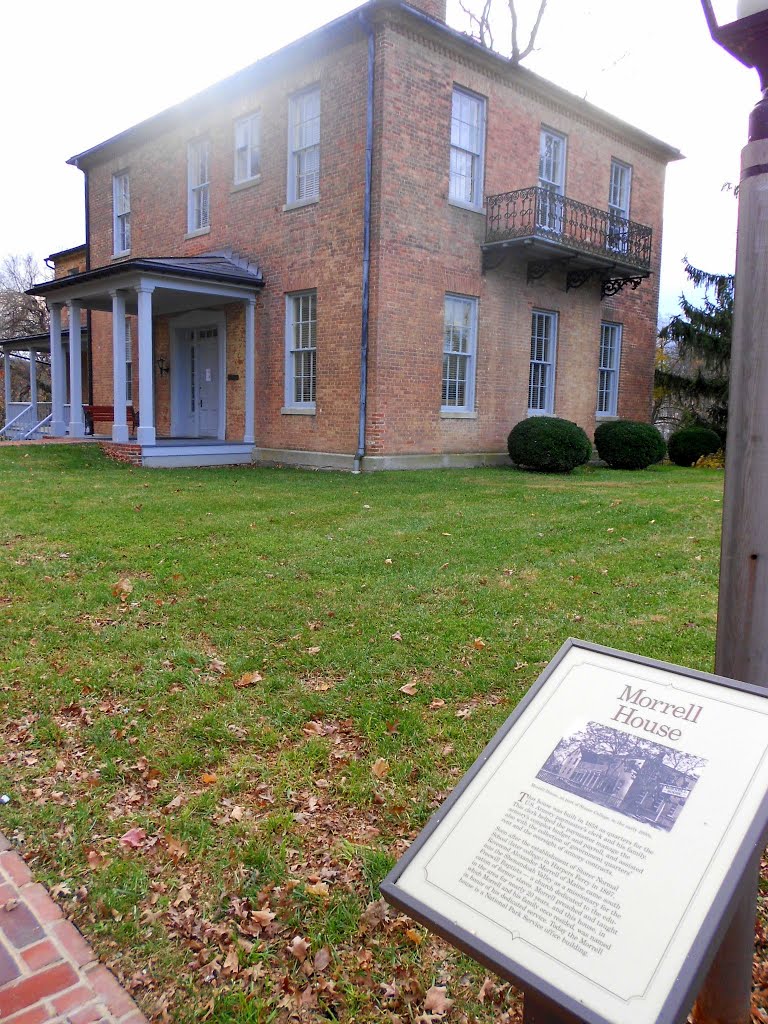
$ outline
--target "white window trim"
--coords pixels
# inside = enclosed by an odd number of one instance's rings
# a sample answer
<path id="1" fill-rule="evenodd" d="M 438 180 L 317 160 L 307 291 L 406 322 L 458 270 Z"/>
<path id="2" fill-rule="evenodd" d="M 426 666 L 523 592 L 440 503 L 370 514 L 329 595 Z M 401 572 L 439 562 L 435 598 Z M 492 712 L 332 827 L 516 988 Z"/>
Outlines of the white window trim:
<path id="1" fill-rule="evenodd" d="M 295 155 L 300 151 L 293 148 L 293 140 L 297 109 L 300 100 L 312 94 L 317 94 L 320 125 L 320 133 L 322 129 L 322 109 L 319 83 L 302 90 L 289 97 L 288 112 L 287 178 L 287 189 L 285 209 L 291 209 L 317 202 L 320 195 L 320 137 L 315 145 L 318 153 L 318 177 L 317 190 L 310 195 L 299 197 L 298 194 Z M 307 150 L 314 147 L 303 147 Z"/>
<path id="2" fill-rule="evenodd" d="M 551 375 L 547 393 L 546 407 L 542 409 L 530 408 L 530 368 L 533 361 L 530 352 L 528 364 L 529 374 L 527 387 L 528 391 L 528 416 L 537 416 L 541 415 L 548 416 L 554 415 L 555 402 L 558 339 L 559 329 L 559 315 L 557 311 L 538 309 L 533 309 L 531 319 L 531 342 L 532 338 L 533 317 L 539 315 L 546 316 L 552 318 L 553 327 L 550 358 L 546 365 L 551 366 Z"/>
<path id="3" fill-rule="evenodd" d="M 554 191 L 559 195 L 564 195 L 567 176 L 568 136 L 563 133 L 542 125 L 540 130 L 539 143 L 540 141 L 539 156 L 539 186 L 549 188 Z M 544 139 L 547 135 L 562 142 L 562 169 L 561 180 L 557 181 L 541 178 L 541 158 L 544 147 Z"/>
<path id="4" fill-rule="evenodd" d="M 315 318 L 315 342 L 313 351 L 315 352 L 315 395 L 317 388 L 317 292 L 312 288 L 305 291 L 286 293 L 285 322 L 285 372 L 284 405 L 282 412 L 290 414 L 313 414 L 316 410 L 316 401 L 296 401 L 294 390 L 294 374 L 295 350 L 293 346 L 294 328 L 294 300 L 313 295 L 315 302 L 314 308 Z"/>
<path id="5" fill-rule="evenodd" d="M 130 243 L 131 227 L 130 178 L 127 170 L 113 174 L 112 183 L 113 213 L 113 256 L 123 256 L 129 254 L 131 249 Z M 119 213 L 118 197 L 121 193 L 119 184 L 122 179 L 126 179 L 128 184 L 128 209 Z M 128 247 L 122 247 L 119 243 L 122 233 L 121 217 L 126 217 L 128 242 Z"/>
<path id="6" fill-rule="evenodd" d="M 629 220 L 631 207 L 632 179 L 632 166 L 616 158 L 612 158 L 611 163 L 609 183 L 609 193 L 608 200 L 609 212 L 615 210 L 619 216 Z M 627 189 L 626 204 L 625 208 L 620 208 L 611 204 L 611 182 L 613 175 L 613 170 L 614 166 L 621 168 L 627 172 Z"/>
<path id="7" fill-rule="evenodd" d="M 461 353 L 451 353 L 446 349 L 445 338 L 445 308 L 448 300 L 456 300 L 469 304 L 471 309 L 469 348 L 466 354 L 467 366 L 467 372 L 465 398 L 465 404 L 459 405 L 441 404 L 441 415 L 467 415 L 475 412 L 475 390 L 477 355 L 478 312 L 479 302 L 478 297 L 463 295 L 456 293 L 446 293 L 444 297 L 443 312 L 443 334 L 442 365 L 443 369 L 446 355 Z M 441 400 L 442 398 L 442 383 L 444 378 L 441 374 Z"/>
<path id="8" fill-rule="evenodd" d="M 233 181 L 234 186 L 252 183 L 259 180 L 261 176 L 260 166 L 261 154 L 261 113 L 257 111 L 237 119 L 234 124 Z M 243 125 L 248 127 L 248 143 L 246 148 L 248 168 L 251 164 L 251 155 L 254 151 L 258 154 L 259 162 L 259 169 L 256 173 L 242 177 L 238 177 L 238 131 Z M 254 145 L 254 133 L 256 138 Z"/>
<path id="9" fill-rule="evenodd" d="M 487 103 L 486 98 L 458 85 L 454 85 L 451 94 L 451 129 L 449 135 L 449 141 L 452 136 L 453 116 L 453 102 L 455 94 L 460 93 L 479 103 L 481 114 L 481 125 L 480 152 L 472 157 L 477 160 L 477 179 L 476 197 L 474 201 L 470 202 L 460 197 L 451 196 L 451 178 L 450 155 L 449 159 L 449 182 L 448 193 L 449 203 L 467 209 L 475 211 L 482 211 L 484 207 L 484 179 L 487 123 Z M 449 148 L 451 154 L 455 148 L 451 142 Z M 465 150 L 460 150 L 464 152 L 472 152 Z"/>
<path id="10" fill-rule="evenodd" d="M 609 409 L 601 411 L 597 407 L 596 418 L 616 418 L 618 407 L 619 377 L 620 373 L 623 335 L 623 324 L 601 320 L 600 348 L 602 348 L 603 328 L 607 327 L 616 330 L 614 367 L 606 368 L 612 375 L 612 383 L 610 394 Z M 598 391 L 597 404 L 599 407 L 600 383 L 600 378 L 603 371 L 599 356 L 598 363 Z"/>
<path id="11" fill-rule="evenodd" d="M 210 200 L 211 196 L 210 187 L 210 141 L 206 136 L 189 141 L 187 150 L 187 238 L 206 233 L 210 230 Z M 195 224 L 195 201 L 196 193 L 206 188 L 208 197 L 207 206 L 208 219 L 205 224 Z M 207 178 L 206 182 L 197 182 L 196 177 L 196 166 L 194 170 L 195 176 L 193 180 L 193 158 L 201 146 L 206 147 Z M 195 165 L 199 162 L 195 160 Z"/>

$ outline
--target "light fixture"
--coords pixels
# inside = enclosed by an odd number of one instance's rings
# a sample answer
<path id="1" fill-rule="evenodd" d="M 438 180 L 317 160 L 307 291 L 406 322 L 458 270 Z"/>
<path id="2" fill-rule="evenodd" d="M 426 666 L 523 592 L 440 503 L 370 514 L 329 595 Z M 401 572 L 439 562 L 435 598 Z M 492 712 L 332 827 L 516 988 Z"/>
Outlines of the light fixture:
<path id="1" fill-rule="evenodd" d="M 156 365 L 160 376 L 168 375 L 170 370 L 170 366 L 164 357 L 160 356 L 156 361 Z"/>
<path id="2" fill-rule="evenodd" d="M 747 67 L 754 67 L 758 72 L 763 96 L 751 113 L 749 125 L 749 141 L 768 138 L 768 58 L 768 0 L 738 0 L 736 21 L 720 25 L 711 0 L 701 0 L 706 20 L 713 39 L 728 52 Z"/>

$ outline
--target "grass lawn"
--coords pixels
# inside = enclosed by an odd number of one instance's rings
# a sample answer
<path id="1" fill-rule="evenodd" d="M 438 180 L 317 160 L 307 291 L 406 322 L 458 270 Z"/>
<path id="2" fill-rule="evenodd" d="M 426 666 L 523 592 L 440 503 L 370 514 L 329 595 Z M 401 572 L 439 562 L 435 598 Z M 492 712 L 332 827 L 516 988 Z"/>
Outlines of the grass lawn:
<path id="1" fill-rule="evenodd" d="M 20 843 L 31 864 L 151 1017 L 161 1020 L 249 1024 L 275 1020 L 408 1021 L 425 1012 L 425 991 L 442 984 L 455 1002 L 448 1021 L 514 1021 L 518 996 L 443 943 L 392 910 L 383 921 L 377 884 L 568 635 L 707 670 L 713 668 L 722 472 L 661 467 L 634 473 L 584 468 L 565 478 L 498 469 L 349 475 L 258 468 L 147 472 L 106 462 L 95 447 L 0 448 L 0 790 L 12 798 L 0 811 L 0 829 Z"/>

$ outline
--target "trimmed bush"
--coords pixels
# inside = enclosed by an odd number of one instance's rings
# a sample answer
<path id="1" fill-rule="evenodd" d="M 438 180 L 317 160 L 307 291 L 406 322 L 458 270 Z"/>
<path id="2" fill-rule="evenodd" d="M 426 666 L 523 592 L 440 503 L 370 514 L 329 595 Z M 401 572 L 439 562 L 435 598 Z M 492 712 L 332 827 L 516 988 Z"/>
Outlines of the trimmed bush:
<path id="1" fill-rule="evenodd" d="M 694 426 L 683 428 L 673 433 L 669 440 L 668 446 L 670 459 L 677 465 L 688 467 L 693 465 L 700 457 L 716 453 L 722 446 L 722 440 L 715 431 L 705 427 Z"/>
<path id="2" fill-rule="evenodd" d="M 576 424 L 560 418 L 544 416 L 534 416 L 518 422 L 510 433 L 508 439 L 508 451 L 513 462 L 523 467 L 544 472 L 566 473 L 588 461 L 592 453 L 592 446 L 584 430 Z"/>
<path id="3" fill-rule="evenodd" d="M 662 460 L 666 452 L 666 444 L 657 428 L 647 423 L 627 420 L 617 420 L 600 424 L 595 431 L 594 439 L 599 457 L 612 468 L 621 469 L 644 469 Z"/>

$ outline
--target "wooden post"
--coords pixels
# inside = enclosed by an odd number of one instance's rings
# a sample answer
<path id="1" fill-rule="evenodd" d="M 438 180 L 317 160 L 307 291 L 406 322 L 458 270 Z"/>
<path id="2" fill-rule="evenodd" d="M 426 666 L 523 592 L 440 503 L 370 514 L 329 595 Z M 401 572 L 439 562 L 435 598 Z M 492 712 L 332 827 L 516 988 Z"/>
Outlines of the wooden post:
<path id="1" fill-rule="evenodd" d="M 716 661 L 716 673 L 764 687 L 768 686 L 768 455 L 768 293 L 764 287 L 768 268 L 768 139 L 752 141 L 743 149 L 739 207 L 734 315 L 730 375 L 728 437 L 725 478 Z M 751 983 L 756 907 L 756 874 L 753 870 L 743 884 L 734 908 L 734 916 L 693 1010 L 695 1024 L 748 1024 L 750 1017 Z"/>

